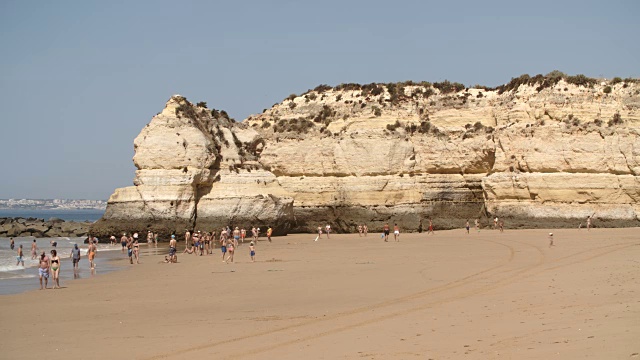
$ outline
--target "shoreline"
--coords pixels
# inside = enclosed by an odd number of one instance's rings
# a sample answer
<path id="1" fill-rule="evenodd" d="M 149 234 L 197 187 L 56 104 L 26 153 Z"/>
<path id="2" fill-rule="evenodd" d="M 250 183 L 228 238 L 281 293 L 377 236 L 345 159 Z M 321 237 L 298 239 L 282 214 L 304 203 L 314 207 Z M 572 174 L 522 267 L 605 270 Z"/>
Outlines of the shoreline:
<path id="1" fill-rule="evenodd" d="M 178 264 L 164 264 L 160 244 L 158 254 L 141 257 L 142 264 L 89 279 L 80 279 L 65 289 L 0 296 L 0 315 L 3 319 L 0 336 L 5 342 L 4 355 L 18 359 L 27 347 L 32 355 L 64 360 L 86 352 L 138 359 L 172 358 L 211 358 L 294 359 L 303 354 L 310 358 L 344 358 L 405 359 L 409 357 L 458 358 L 467 354 L 473 358 L 500 358 L 539 359 L 561 354 L 564 359 L 601 358 L 626 358 L 640 351 L 637 339 L 640 335 L 640 306 L 636 296 L 640 289 L 640 242 L 637 238 L 637 229 L 553 230 L 556 246 L 549 248 L 546 230 L 487 230 L 467 235 L 464 230 L 438 231 L 433 235 L 408 233 L 400 235 L 400 242 L 383 242 L 377 232 L 361 238 L 356 234 L 336 234 L 314 243 L 315 234 L 300 234 L 273 238 L 273 243 L 258 242 L 256 263 L 250 263 L 247 244 L 238 248 L 236 264 L 223 264 L 219 248 L 211 256 L 182 255 L 179 241 Z M 56 311 L 47 311 L 44 323 L 41 311 L 31 312 L 32 307 L 54 306 Z M 139 340 L 133 348 L 120 346 L 133 338 Z M 87 332 L 105 335 L 84 341 Z M 127 258 L 114 260 L 123 264 Z"/>

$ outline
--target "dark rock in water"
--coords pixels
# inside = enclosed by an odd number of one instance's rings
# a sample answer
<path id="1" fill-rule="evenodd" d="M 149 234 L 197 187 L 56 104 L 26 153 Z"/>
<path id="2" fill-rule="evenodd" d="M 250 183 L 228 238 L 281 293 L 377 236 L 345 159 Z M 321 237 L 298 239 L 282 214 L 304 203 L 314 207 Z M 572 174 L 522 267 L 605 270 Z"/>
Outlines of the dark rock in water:
<path id="1" fill-rule="evenodd" d="M 41 218 L 1 218 L 4 220 L 0 225 L 0 236 L 5 237 L 22 237 L 26 236 L 43 237 L 78 237 L 88 234 L 91 223 L 85 222 L 67 222 L 61 219 L 55 218 L 51 218 L 48 222 Z"/>

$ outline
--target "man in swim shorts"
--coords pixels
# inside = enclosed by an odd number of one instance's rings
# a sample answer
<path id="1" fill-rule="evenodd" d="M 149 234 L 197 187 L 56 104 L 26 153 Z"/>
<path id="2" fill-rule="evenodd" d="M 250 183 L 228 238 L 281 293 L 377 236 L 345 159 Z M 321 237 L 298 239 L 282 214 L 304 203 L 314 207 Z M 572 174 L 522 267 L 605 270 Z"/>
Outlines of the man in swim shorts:
<path id="1" fill-rule="evenodd" d="M 81 254 L 77 244 L 74 244 L 74 248 L 72 249 L 71 254 L 73 265 L 74 270 L 78 270 L 79 266 L 79 262 Z"/>
<path id="2" fill-rule="evenodd" d="M 40 290 L 44 289 L 48 289 L 48 284 L 49 272 L 50 266 L 51 266 L 49 257 L 47 257 L 45 252 L 43 251 L 39 259 L 39 267 L 38 269 L 40 285 Z M 44 288 L 43 285 L 43 278 L 44 280 Z"/>
<path id="3" fill-rule="evenodd" d="M 177 244 L 177 240 L 175 239 L 175 235 L 171 235 L 169 254 L 169 262 L 172 263 L 176 263 L 177 261 L 176 248 Z"/>
<path id="4" fill-rule="evenodd" d="M 123 232 L 123 236 L 121 238 L 122 253 L 124 253 L 127 246 L 128 239 L 125 232 L 124 234 Z"/>
<path id="5" fill-rule="evenodd" d="M 238 227 L 235 227 L 234 231 L 233 229 L 233 236 L 234 242 L 233 240 L 234 246 L 234 247 L 238 247 L 239 245 L 240 235 L 240 231 Z"/>
<path id="6" fill-rule="evenodd" d="M 222 255 L 222 259 L 224 263 L 227 250 L 226 243 L 226 237 L 221 236 L 220 241 Z M 225 231 L 222 232 L 226 232 L 226 229 Z"/>
<path id="7" fill-rule="evenodd" d="M 385 223 L 384 227 L 383 225 L 383 229 L 384 241 L 386 242 L 388 241 L 389 233 L 390 231 L 388 223 Z"/>
<path id="8" fill-rule="evenodd" d="M 21 243 L 17 251 L 17 257 L 16 255 L 17 261 L 16 266 L 17 266 L 21 263 L 24 268 L 23 249 L 23 247 Z"/>

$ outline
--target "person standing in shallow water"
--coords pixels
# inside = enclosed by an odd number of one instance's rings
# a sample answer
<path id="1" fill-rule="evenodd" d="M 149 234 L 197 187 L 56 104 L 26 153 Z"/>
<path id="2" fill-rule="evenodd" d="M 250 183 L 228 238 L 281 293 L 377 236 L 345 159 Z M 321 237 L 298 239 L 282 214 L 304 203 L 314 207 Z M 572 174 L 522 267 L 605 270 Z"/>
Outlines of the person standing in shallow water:
<path id="1" fill-rule="evenodd" d="M 81 255 L 80 249 L 79 249 L 77 244 L 74 244 L 74 248 L 71 250 L 70 257 L 72 257 L 72 260 L 74 271 L 77 271 L 79 268 L 79 262 Z"/>
<path id="2" fill-rule="evenodd" d="M 34 239 L 31 246 L 31 252 L 32 258 L 30 259 L 35 260 L 37 257 L 37 253 L 38 249 L 36 241 L 36 239 Z"/>
<path id="3" fill-rule="evenodd" d="M 14 250 L 15 244 L 13 238 L 10 238 L 10 249 L 13 250 Z"/>
<path id="4" fill-rule="evenodd" d="M 19 246 L 17 252 L 17 261 L 16 266 L 17 266 L 21 263 L 24 268 L 24 261 L 23 248 L 22 244 L 20 245 Z"/>

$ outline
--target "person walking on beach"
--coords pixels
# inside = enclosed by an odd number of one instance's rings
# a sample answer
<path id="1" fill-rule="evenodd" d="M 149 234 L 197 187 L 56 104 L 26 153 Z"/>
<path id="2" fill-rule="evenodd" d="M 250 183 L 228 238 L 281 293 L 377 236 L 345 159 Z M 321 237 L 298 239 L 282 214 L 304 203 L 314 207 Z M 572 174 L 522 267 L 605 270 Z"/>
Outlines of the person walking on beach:
<path id="1" fill-rule="evenodd" d="M 317 236 L 314 241 L 318 241 L 321 237 L 322 233 L 322 227 L 320 226 L 318 226 L 317 231 Z"/>
<path id="2" fill-rule="evenodd" d="M 587 219 L 587 225 L 586 223 L 587 231 L 590 231 L 591 225 L 591 217 L 590 215 Z"/>
<path id="3" fill-rule="evenodd" d="M 272 242 L 271 237 L 273 231 L 271 227 L 272 226 L 269 226 L 267 232 L 267 238 L 270 243 Z"/>
<path id="4" fill-rule="evenodd" d="M 467 219 L 465 226 L 467 234 L 469 234 L 470 228 L 469 220 Z"/>
<path id="5" fill-rule="evenodd" d="M 362 225 L 358 225 L 357 228 L 359 235 L 359 237 L 362 237 L 363 233 L 363 230 Z"/>
<path id="6" fill-rule="evenodd" d="M 17 261 L 16 266 L 17 266 L 21 263 L 24 268 L 24 264 L 23 245 L 21 245 L 23 244 L 19 245 L 17 252 Z"/>
<path id="7" fill-rule="evenodd" d="M 331 231 L 331 227 L 328 223 L 325 227 L 325 230 L 327 239 L 329 239 L 329 236 Z"/>
<path id="8" fill-rule="evenodd" d="M 74 271 L 77 271 L 79 268 L 79 262 L 81 255 L 80 249 L 79 248 L 77 244 L 74 244 L 74 248 L 71 250 L 70 257 L 72 258 L 72 262 Z"/>
<path id="9" fill-rule="evenodd" d="M 251 242 L 249 247 L 251 260 L 253 262 L 255 262 L 255 247 L 253 242 Z"/>
<path id="10" fill-rule="evenodd" d="M 550 242 L 549 245 L 550 249 L 552 246 L 556 246 L 554 244 L 553 237 L 553 233 L 549 233 L 549 234 L 548 238 Z"/>
<path id="11" fill-rule="evenodd" d="M 494 219 L 494 229 L 495 231 L 498 227 L 498 220 L 499 220 L 497 216 Z"/>
<path id="12" fill-rule="evenodd" d="M 222 261 L 225 262 L 226 253 L 227 251 L 226 242 L 226 238 L 222 236 L 222 232 L 221 234 L 220 241 L 222 256 Z M 223 233 L 225 232 L 224 230 Z"/>
<path id="13" fill-rule="evenodd" d="M 40 290 L 44 289 L 48 289 L 48 282 L 50 266 L 50 259 L 47 257 L 45 252 L 43 251 L 40 256 L 39 261 L 39 265 L 38 269 L 40 285 Z M 44 281 L 44 288 L 43 285 L 43 279 Z"/>
<path id="14" fill-rule="evenodd" d="M 140 251 L 139 248 L 139 243 L 137 238 L 135 238 L 133 244 L 133 254 L 136 261 L 136 264 L 139 264 Z"/>
<path id="15" fill-rule="evenodd" d="M 233 263 L 235 249 L 234 242 L 233 240 L 229 239 L 227 245 L 227 250 L 228 256 L 225 262 L 229 262 Z"/>
<path id="16" fill-rule="evenodd" d="M 430 217 L 429 220 L 428 234 L 434 235 L 434 231 L 432 219 Z"/>
<path id="17" fill-rule="evenodd" d="M 479 220 L 477 217 L 475 220 L 475 228 L 477 232 L 480 232 Z"/>
<path id="18" fill-rule="evenodd" d="M 363 224 L 363 233 L 365 237 L 367 236 L 368 232 L 368 228 L 366 224 Z"/>
<path id="19" fill-rule="evenodd" d="M 13 239 L 11 236 L 10 241 L 10 249 L 13 250 L 14 250 L 15 244 Z"/>
<path id="20" fill-rule="evenodd" d="M 500 220 L 498 224 L 498 225 L 500 232 L 504 232 L 504 220 Z"/>
<path id="21" fill-rule="evenodd" d="M 394 225 L 394 240 L 395 242 L 399 242 L 399 238 L 400 234 L 399 228 L 396 222 Z"/>
<path id="22" fill-rule="evenodd" d="M 204 245 L 204 253 L 205 255 L 209 255 L 210 242 L 210 238 L 209 233 L 205 231 L 202 237 L 202 242 Z"/>
<path id="23" fill-rule="evenodd" d="M 191 239 L 191 233 L 187 228 L 184 236 L 185 240 L 185 247 L 188 247 L 189 243 L 189 242 Z"/>
<path id="24" fill-rule="evenodd" d="M 174 233 L 173 235 L 172 233 L 171 238 L 169 245 L 170 246 L 169 251 L 169 262 L 172 263 L 176 263 L 177 261 L 177 254 L 176 256 L 177 248 L 177 242 Z"/>
<path id="25" fill-rule="evenodd" d="M 383 227 L 383 233 L 384 241 L 387 242 L 388 240 L 390 229 L 388 223 L 385 223 Z"/>
<path id="26" fill-rule="evenodd" d="M 252 230 L 252 238 L 254 242 L 257 242 L 258 236 L 257 230 L 255 226 L 253 226 L 251 232 Z"/>
<path id="27" fill-rule="evenodd" d="M 37 257 L 38 248 L 37 246 L 36 239 L 34 239 L 31 246 L 31 252 L 32 258 L 30 259 L 35 260 Z"/>
<path id="28" fill-rule="evenodd" d="M 50 251 L 51 255 L 51 259 L 50 261 L 51 267 L 51 271 L 53 283 L 53 289 L 60 288 L 59 278 L 59 274 L 61 265 L 61 262 L 56 250 L 54 249 Z"/>
<path id="29" fill-rule="evenodd" d="M 147 236 L 147 241 L 148 247 L 150 247 L 153 241 L 154 234 L 149 230 Z"/>
<path id="30" fill-rule="evenodd" d="M 90 242 L 88 249 L 88 256 L 90 263 L 90 269 L 94 269 L 95 267 L 95 262 L 94 262 L 97 251 L 97 247 L 96 242 Z"/>
<path id="31" fill-rule="evenodd" d="M 126 247 L 127 247 L 127 254 L 129 258 L 130 262 L 130 264 L 133 264 L 133 241 L 134 241 L 133 237 L 130 236 L 128 239 Z"/>
<path id="32" fill-rule="evenodd" d="M 240 235 L 241 233 L 238 227 L 234 227 L 236 228 L 233 231 L 233 237 L 235 245 L 236 246 L 238 246 L 238 242 L 240 239 Z"/>
<path id="33" fill-rule="evenodd" d="M 243 226 L 243 228 L 240 230 L 240 234 L 242 243 L 244 243 L 244 239 L 246 238 L 246 231 Z"/>

